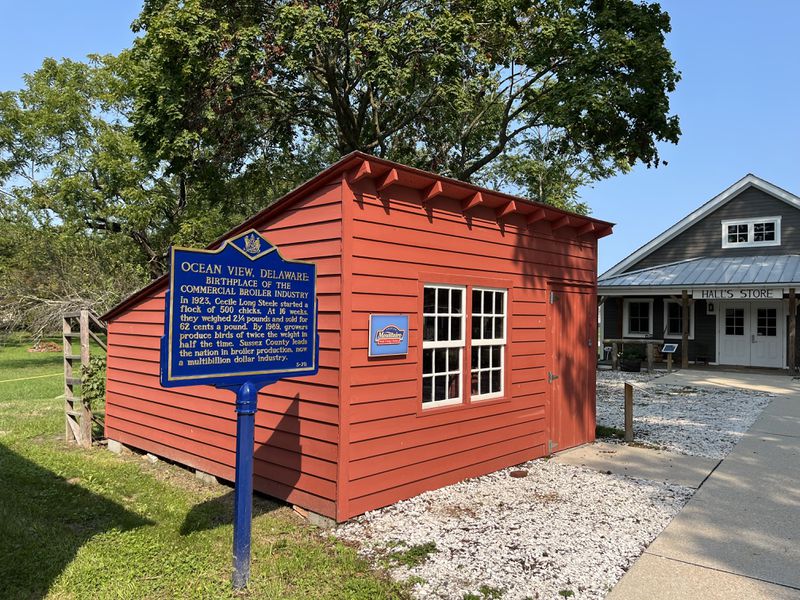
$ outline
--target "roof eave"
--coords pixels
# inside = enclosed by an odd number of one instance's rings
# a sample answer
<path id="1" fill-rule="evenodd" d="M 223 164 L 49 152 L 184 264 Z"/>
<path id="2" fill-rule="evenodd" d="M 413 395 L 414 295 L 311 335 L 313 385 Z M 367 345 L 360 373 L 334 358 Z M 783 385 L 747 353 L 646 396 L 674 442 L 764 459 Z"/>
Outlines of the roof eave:
<path id="1" fill-rule="evenodd" d="M 310 191 L 339 177 L 346 176 L 351 183 L 369 178 L 381 180 L 375 188 L 384 188 L 398 181 L 398 171 L 426 179 L 429 186 L 445 184 L 465 190 L 472 196 L 490 196 L 503 202 L 504 206 L 498 212 L 498 219 L 508 215 L 512 210 L 524 215 L 529 213 L 517 210 L 519 206 L 535 211 L 544 211 L 548 214 L 545 220 L 555 223 L 567 221 L 575 228 L 587 227 L 585 234 L 600 238 L 612 234 L 614 223 L 597 219 L 517 196 L 480 187 L 473 184 L 393 162 L 358 151 L 354 151 L 288 193 L 209 244 L 207 248 L 212 249 L 220 245 L 227 239 L 257 225 L 306 195 Z M 168 278 L 167 273 L 151 282 L 106 312 L 100 319 L 109 321 L 132 307 L 144 297 L 165 285 Z"/>

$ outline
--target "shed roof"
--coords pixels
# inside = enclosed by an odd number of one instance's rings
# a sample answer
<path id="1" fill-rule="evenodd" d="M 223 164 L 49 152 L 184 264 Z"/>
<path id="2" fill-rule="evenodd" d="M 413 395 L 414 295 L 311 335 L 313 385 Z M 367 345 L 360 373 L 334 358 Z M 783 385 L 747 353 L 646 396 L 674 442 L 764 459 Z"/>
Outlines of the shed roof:
<path id="1" fill-rule="evenodd" d="M 380 192 L 393 185 L 399 185 L 419 191 L 422 202 L 429 202 L 440 194 L 460 201 L 465 212 L 479 205 L 493 209 L 499 220 L 514 214 L 522 215 L 528 222 L 547 221 L 552 223 L 554 228 L 571 227 L 583 234 L 598 238 L 611 234 L 613 224 L 520 197 L 480 187 L 472 184 L 397 163 L 356 151 L 345 156 L 335 163 L 208 245 L 208 249 L 216 248 L 229 238 L 250 228 L 256 228 L 268 219 L 283 212 L 315 190 L 336 180 L 344 175 L 352 185 L 365 178 L 374 180 L 376 191 Z M 102 320 L 109 321 L 167 283 L 167 274 L 155 280 L 111 309 L 102 316 Z"/>
<path id="2" fill-rule="evenodd" d="M 646 287 L 651 288 L 685 288 L 719 286 L 770 286 L 800 283 L 800 255 L 772 255 L 766 256 L 723 257 L 701 257 L 679 262 L 655 266 L 614 276 L 604 275 L 597 281 L 600 293 L 618 288 Z"/>

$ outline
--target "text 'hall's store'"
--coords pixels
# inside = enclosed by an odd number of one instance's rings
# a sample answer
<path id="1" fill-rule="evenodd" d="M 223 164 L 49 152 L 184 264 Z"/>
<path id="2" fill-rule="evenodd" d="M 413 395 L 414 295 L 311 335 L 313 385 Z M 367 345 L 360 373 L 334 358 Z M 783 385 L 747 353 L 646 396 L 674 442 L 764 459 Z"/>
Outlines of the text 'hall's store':
<path id="1" fill-rule="evenodd" d="M 594 401 L 597 239 L 612 232 L 610 224 L 354 152 L 212 244 L 213 249 L 253 228 L 289 259 L 312 262 L 316 270 L 320 349 L 319 372 L 312 377 L 285 380 L 262 389 L 256 416 L 255 489 L 339 521 L 416 494 L 592 440 L 595 432 Z M 109 325 L 106 437 L 229 480 L 233 478 L 235 423 L 234 394 L 203 385 L 169 389 L 159 385 L 159 346 L 163 331 L 166 279 L 159 279 L 106 314 Z M 404 340 L 409 346 L 400 353 L 380 351 Z"/>

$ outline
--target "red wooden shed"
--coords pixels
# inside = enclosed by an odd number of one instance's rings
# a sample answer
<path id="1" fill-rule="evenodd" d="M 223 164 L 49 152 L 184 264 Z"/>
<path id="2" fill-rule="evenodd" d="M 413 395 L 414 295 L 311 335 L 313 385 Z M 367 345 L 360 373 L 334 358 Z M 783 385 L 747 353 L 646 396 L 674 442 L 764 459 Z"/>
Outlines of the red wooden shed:
<path id="1" fill-rule="evenodd" d="M 255 489 L 339 521 L 429 490 L 594 440 L 597 239 L 612 232 L 610 224 L 362 154 L 352 153 L 230 232 L 226 238 L 251 228 L 257 229 L 289 259 L 315 262 L 318 275 L 320 369 L 316 377 L 278 382 L 261 392 L 256 420 Z M 166 279 L 162 277 L 105 314 L 108 327 L 106 437 L 229 480 L 234 478 L 235 395 L 206 385 L 165 390 L 159 384 L 159 345 L 163 327 Z M 409 315 L 409 347 L 407 356 L 369 358 L 369 314 Z"/>

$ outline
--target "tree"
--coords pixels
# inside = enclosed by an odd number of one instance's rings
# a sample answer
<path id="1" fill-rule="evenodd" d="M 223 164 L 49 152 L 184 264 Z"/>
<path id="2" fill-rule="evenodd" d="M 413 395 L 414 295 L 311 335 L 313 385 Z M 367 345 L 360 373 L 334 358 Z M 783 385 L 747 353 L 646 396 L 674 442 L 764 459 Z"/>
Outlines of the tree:
<path id="1" fill-rule="evenodd" d="M 102 249 L 117 248 L 135 266 L 140 264 L 151 279 L 164 274 L 169 245 L 205 245 L 295 185 L 298 177 L 319 166 L 311 161 L 294 171 L 283 161 L 280 169 L 262 159 L 252 159 L 253 170 L 239 177 L 189 182 L 183 173 L 167 173 L 162 162 L 145 157 L 131 132 L 130 117 L 134 99 L 129 52 L 116 56 L 92 56 L 88 62 L 46 59 L 35 73 L 25 76 L 25 87 L 21 91 L 0 93 L 0 213 L 6 213 L 4 228 L 16 223 L 13 231 L 40 241 L 73 236 L 76 246 L 83 245 L 86 256 L 107 257 Z"/>
<path id="2" fill-rule="evenodd" d="M 169 164 L 169 171 L 196 181 L 212 181 L 254 170 L 265 157 L 310 154 L 323 163 L 353 150 L 365 151 L 472 182 L 498 181 L 519 186 L 534 199 L 570 204 L 577 186 L 631 167 L 636 161 L 659 165 L 658 141 L 678 142 L 678 118 L 669 114 L 669 97 L 679 78 L 663 37 L 670 29 L 669 17 L 658 5 L 624 0 L 463 0 L 458 2 L 423 0 L 271 0 L 242 2 L 230 0 L 147 0 L 134 29 L 144 33 L 134 43 L 137 89 L 133 117 L 135 137 L 148 155 Z"/>
<path id="3" fill-rule="evenodd" d="M 0 329 L 23 329 L 36 336 L 60 330 L 62 313 L 85 308 L 89 308 L 101 313 L 146 283 L 148 279 L 148 272 L 137 260 L 137 248 L 125 237 L 72 231 L 62 226 L 35 227 L 29 222 L 16 220 L 12 222 L 2 219 L 0 227 Z"/>

